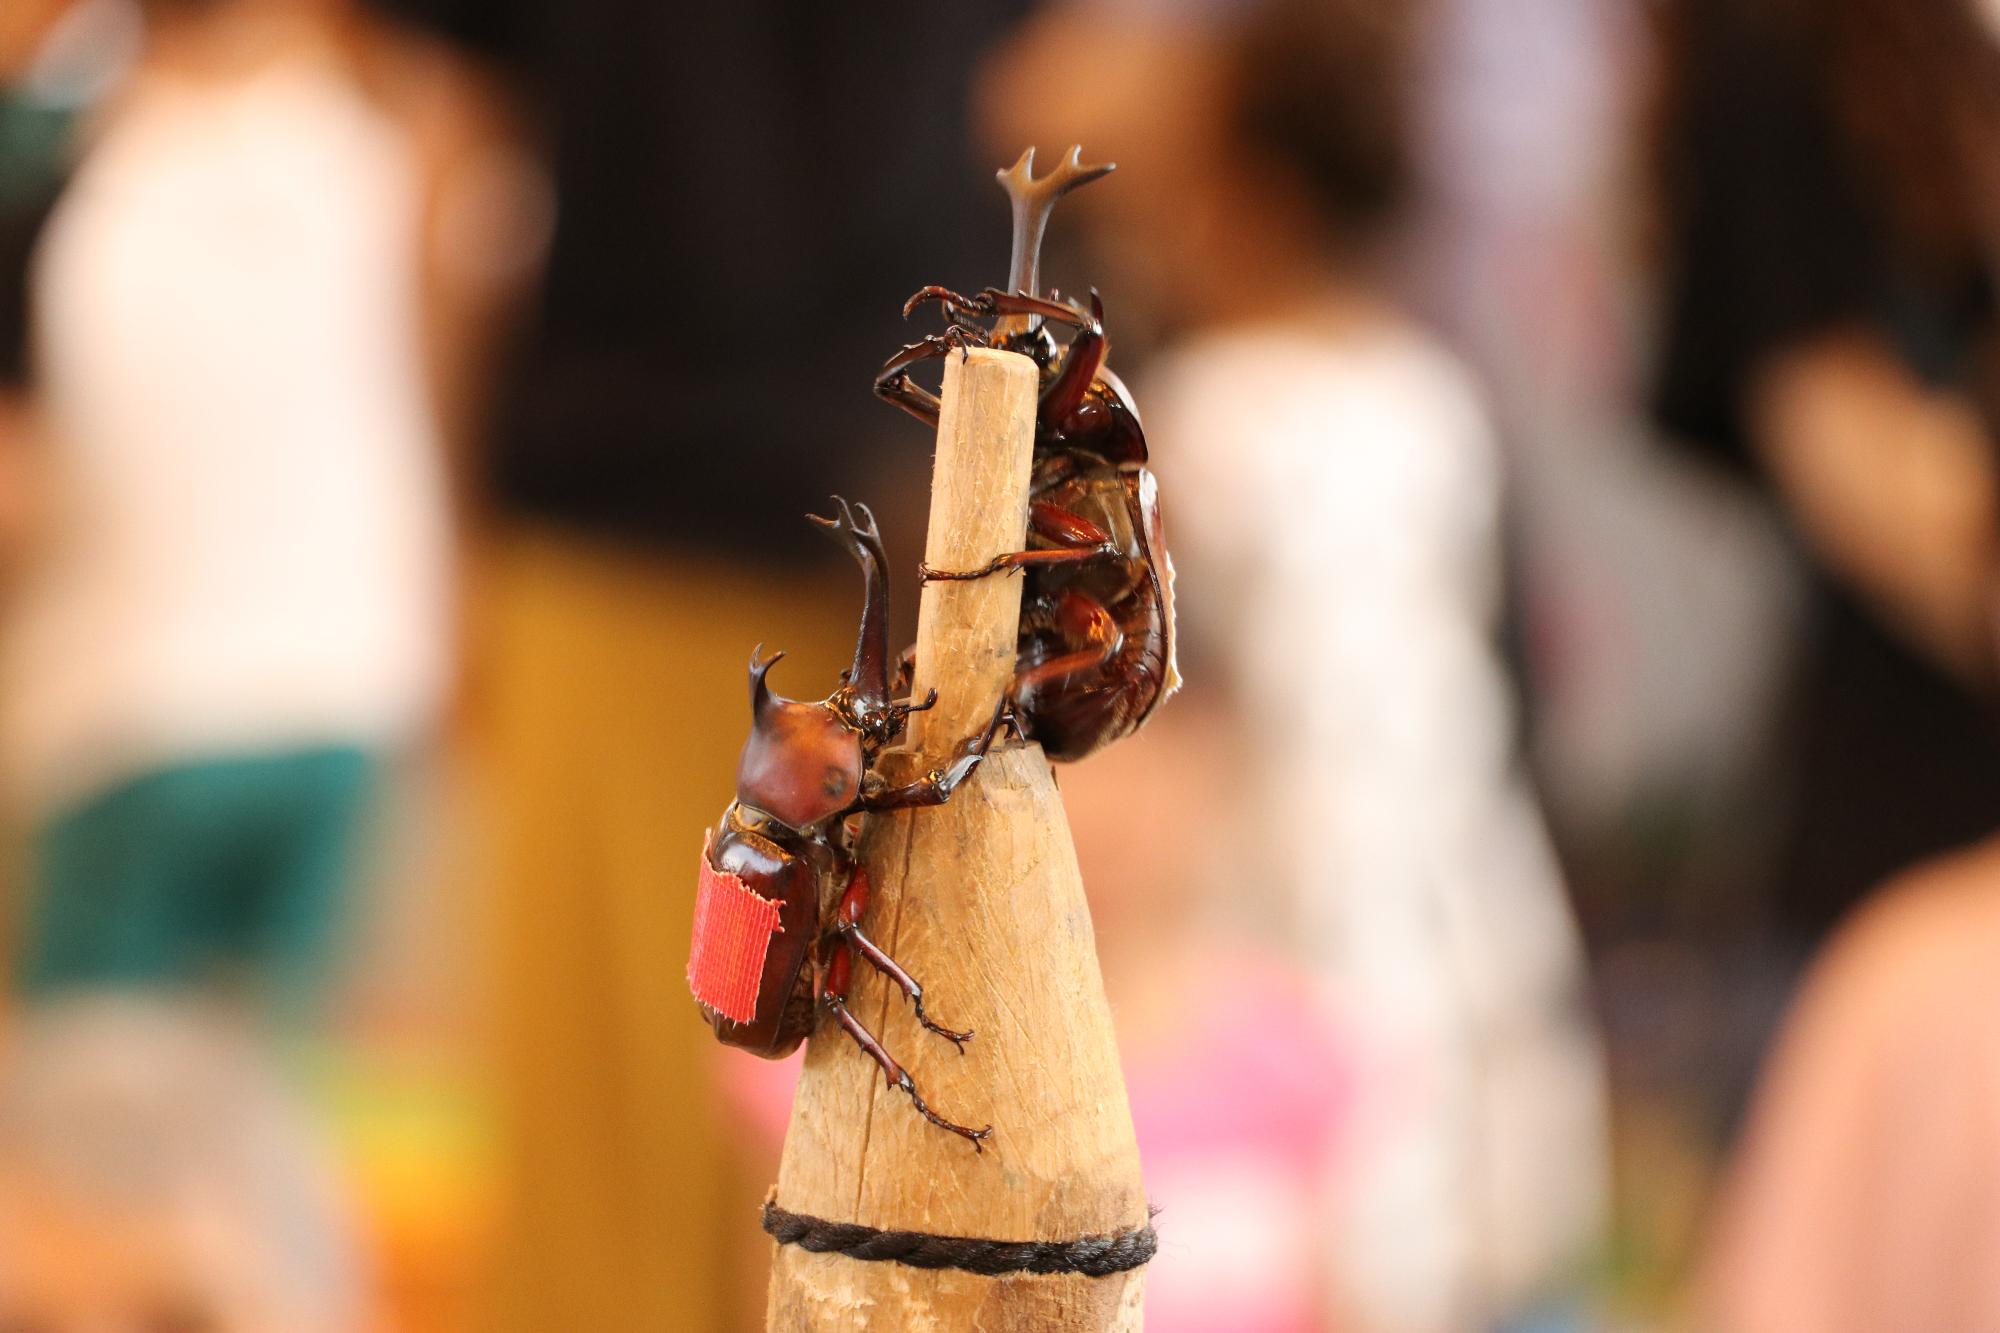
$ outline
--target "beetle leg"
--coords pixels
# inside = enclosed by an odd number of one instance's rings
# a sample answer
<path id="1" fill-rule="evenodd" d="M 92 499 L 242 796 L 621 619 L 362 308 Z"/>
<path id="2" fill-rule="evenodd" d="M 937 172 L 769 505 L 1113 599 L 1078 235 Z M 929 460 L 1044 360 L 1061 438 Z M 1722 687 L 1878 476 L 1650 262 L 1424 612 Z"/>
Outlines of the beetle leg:
<path id="1" fill-rule="evenodd" d="M 928 425 L 935 427 L 938 423 L 941 401 L 937 395 L 911 381 L 908 374 L 909 367 L 920 361 L 944 355 L 945 351 L 927 339 L 904 346 L 879 369 L 873 385 L 876 395 L 900 407 Z"/>
<path id="2" fill-rule="evenodd" d="M 929 807 L 945 804 L 956 790 L 979 766 L 1008 715 L 1011 699 L 1003 696 L 986 728 L 969 742 L 964 753 L 947 768 L 933 770 L 923 778 L 914 782 L 864 795 L 859 808 L 870 812 Z"/>
<path id="3" fill-rule="evenodd" d="M 933 688 L 927 692 L 926 698 L 920 703 L 906 701 L 892 704 L 889 708 L 893 729 L 899 732 L 910 714 L 929 710 L 934 707 L 937 701 L 937 691 Z"/>
<path id="4" fill-rule="evenodd" d="M 912 1004 L 914 1017 L 924 1029 L 952 1042 L 960 1053 L 964 1054 L 964 1043 L 975 1035 L 973 1030 L 953 1030 L 931 1020 L 925 1011 L 922 986 L 888 954 L 865 935 L 857 924 L 841 927 L 837 933 L 846 937 L 858 953 L 900 989 Z"/>
<path id="5" fill-rule="evenodd" d="M 1067 303 L 989 287 L 969 297 L 939 285 L 933 284 L 920 289 L 904 305 L 904 315 L 907 319 L 920 304 L 935 300 L 943 304 L 949 317 L 968 315 L 976 317 L 1007 316 L 1027 316 L 1052 320 L 1086 333 L 1094 330 L 1101 333 L 1101 311 L 1085 312 Z"/>
<path id="6" fill-rule="evenodd" d="M 1111 535 L 1099 524 L 1043 498 L 1030 502 L 1029 529 L 1046 540 L 1068 548 L 1104 547 L 1111 544 Z"/>
<path id="7" fill-rule="evenodd" d="M 918 781 L 885 790 L 863 797 L 862 808 L 870 812 L 877 812 L 928 807 L 946 804 L 951 793 L 976 767 L 981 755 L 964 756 L 947 769 L 934 770 Z"/>
<path id="8" fill-rule="evenodd" d="M 1030 503 L 1029 527 L 1034 534 L 1052 545 L 1043 548 L 1001 554 L 975 570 L 947 571 L 919 564 L 920 582 L 976 580 L 1003 571 L 1018 571 L 1029 567 L 1084 563 L 1114 557 L 1119 553 L 1109 534 L 1098 524 L 1046 500 L 1035 500 Z"/>
<path id="9" fill-rule="evenodd" d="M 1043 662 L 1021 673 L 1015 678 L 1014 687 L 1015 697 L 1027 697 L 1045 685 L 1108 664 L 1116 650 L 1106 651 L 1093 648 L 1062 655 Z"/>
<path id="10" fill-rule="evenodd" d="M 865 866 L 856 864 L 852 869 L 847 886 L 836 909 L 834 935 L 848 940 L 860 955 L 891 980 L 912 1003 L 915 1017 L 924 1028 L 953 1042 L 963 1055 L 963 1043 L 974 1035 L 972 1031 L 955 1031 L 929 1020 L 924 1007 L 922 987 L 885 951 L 862 932 L 860 922 L 867 911 L 872 891 L 872 882 Z"/>
<path id="11" fill-rule="evenodd" d="M 899 1089 L 909 1096 L 915 1109 L 930 1123 L 967 1139 L 979 1151 L 983 1152 L 982 1141 L 992 1133 L 992 1125 L 975 1130 L 945 1119 L 934 1112 L 924 1100 L 910 1076 L 847 1007 L 845 993 L 851 974 L 851 954 L 843 943 L 837 947 L 823 979 L 820 1003 L 832 1014 L 839 1025 L 882 1070 L 889 1085 Z"/>
<path id="12" fill-rule="evenodd" d="M 937 395 L 910 380 L 908 370 L 917 363 L 945 356 L 955 350 L 965 355 L 970 347 L 986 345 L 985 336 L 976 330 L 954 323 L 942 333 L 929 335 L 905 346 L 887 360 L 875 375 L 874 392 L 932 426 L 937 425 L 940 401 Z"/>
<path id="13" fill-rule="evenodd" d="M 908 1095 L 916 1111 L 931 1124 L 967 1139 L 978 1151 L 983 1152 L 983 1140 L 990 1136 L 993 1128 L 991 1124 L 976 1130 L 945 1119 L 930 1108 L 906 1070 L 902 1069 L 839 999 L 823 998 L 822 1002 L 834 1015 L 837 1023 L 881 1066 L 890 1085 L 899 1089 Z"/>
<path id="14" fill-rule="evenodd" d="M 940 570 L 923 563 L 919 567 L 919 578 L 921 583 L 977 580 L 1001 572 L 1019 572 L 1031 567 L 1087 563 L 1118 555 L 1117 548 L 1107 543 L 1103 546 L 1080 549 L 1044 549 L 1005 553 L 995 557 L 985 565 L 969 571 Z"/>
<path id="15" fill-rule="evenodd" d="M 1015 698 L 1023 698 L 1048 684 L 1110 663 L 1124 645 L 1125 637 L 1115 618 L 1097 599 L 1072 588 L 1056 604 L 1052 617 L 1055 627 L 1071 642 L 1085 642 L 1088 646 L 1039 663 L 1016 676 L 1011 692 Z"/>
<path id="16" fill-rule="evenodd" d="M 1093 288 L 1088 312 L 1063 302 L 1040 298 L 1022 293 L 986 288 L 974 298 L 950 297 L 961 307 L 978 314 L 1050 320 L 1071 327 L 1076 331 L 1057 374 L 1043 389 L 1038 410 L 1042 421 L 1060 427 L 1068 424 L 1103 366 L 1108 350 L 1104 330 L 1101 298 Z"/>
<path id="17" fill-rule="evenodd" d="M 947 304 L 977 315 L 1030 316 L 1053 320 L 1086 333 L 1101 332 L 1101 314 L 1087 313 L 1069 304 L 988 287 L 970 299 L 946 292 L 943 297 L 928 297 L 929 288 L 912 298 L 912 305 L 921 299 L 947 299 Z"/>
<path id="18" fill-rule="evenodd" d="M 1064 357 L 1058 374 L 1043 392 L 1038 411 L 1042 419 L 1062 429 L 1070 428 L 1075 424 L 1072 419 L 1084 401 L 1105 360 L 1108 350 L 1102 324 L 1102 305 L 1097 292 L 1093 289 L 1091 295 L 1091 318 L 1080 329 Z"/>
<path id="19" fill-rule="evenodd" d="M 1042 391 L 1038 410 L 1042 421 L 1059 426 L 1069 423 L 1104 364 L 1108 349 L 1104 330 L 1101 298 L 1093 288 L 1088 312 L 1067 303 L 989 287 L 970 298 L 934 284 L 919 291 L 904 305 L 905 318 L 923 301 L 941 301 L 952 319 L 961 315 L 1051 320 L 1076 330 L 1059 370 Z"/>
<path id="20" fill-rule="evenodd" d="M 968 297 L 941 285 L 931 284 L 919 289 L 903 305 L 903 316 L 907 320 L 922 303 L 936 300 L 944 305 L 948 319 L 955 320 L 961 315 L 981 317 L 995 313 L 990 297 L 994 289 L 988 289 L 976 296 Z"/>

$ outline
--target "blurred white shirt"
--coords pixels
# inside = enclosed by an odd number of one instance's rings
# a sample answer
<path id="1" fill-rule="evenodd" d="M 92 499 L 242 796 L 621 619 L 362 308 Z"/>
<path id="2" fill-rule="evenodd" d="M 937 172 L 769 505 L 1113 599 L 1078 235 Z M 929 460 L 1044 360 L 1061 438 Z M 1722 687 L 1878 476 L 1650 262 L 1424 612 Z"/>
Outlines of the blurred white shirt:
<path id="1" fill-rule="evenodd" d="M 1594 1240 L 1604 1193 L 1602 1070 L 1582 1005 L 1581 951 L 1539 815 L 1515 769 L 1512 696 L 1492 643 L 1498 605 L 1500 460 L 1480 401 L 1461 366 L 1415 329 L 1385 317 L 1337 328 L 1276 325 L 1219 332 L 1181 347 L 1150 376 L 1143 396 L 1176 556 L 1188 677 L 1226 676 L 1258 762 L 1243 808 L 1228 854 L 1235 883 L 1261 885 L 1318 974 L 1329 1017 L 1364 1041 L 1353 1152 L 1326 1186 L 1329 1285 L 1355 1328 L 1480 1329 L 1554 1283 Z"/>
<path id="2" fill-rule="evenodd" d="M 47 806 L 132 770 L 181 757 L 290 744 L 393 741 L 433 712 L 446 674 L 449 541 L 441 463 L 423 370 L 418 297 L 420 196 L 414 156 L 402 133 L 334 69 L 296 62 L 223 86 L 146 77 L 119 106 L 54 211 L 33 271 L 38 390 L 56 478 L 54 535 L 5 636 L 5 755 L 9 775 L 30 806 Z"/>

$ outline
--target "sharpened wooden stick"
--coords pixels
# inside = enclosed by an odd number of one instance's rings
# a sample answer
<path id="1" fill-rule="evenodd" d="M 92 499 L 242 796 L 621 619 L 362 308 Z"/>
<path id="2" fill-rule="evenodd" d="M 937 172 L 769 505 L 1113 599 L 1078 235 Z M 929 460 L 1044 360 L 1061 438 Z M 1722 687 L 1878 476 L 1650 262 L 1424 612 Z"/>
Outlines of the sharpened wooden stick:
<path id="1" fill-rule="evenodd" d="M 996 554 L 1021 549 L 1025 540 L 1037 381 L 1034 363 L 1016 354 L 976 348 L 964 356 L 947 355 L 924 564 L 938 570 L 978 568 Z M 996 576 L 977 580 L 928 582 L 921 593 L 913 696 L 919 700 L 933 687 L 940 696 L 934 709 L 912 716 L 910 739 L 928 766 L 949 762 L 960 740 L 983 727 L 1014 674 L 1023 579 L 1018 576 Z"/>
<path id="2" fill-rule="evenodd" d="M 1058 1240 L 1122 1232 L 1147 1223 L 1147 1202 L 1088 910 L 1059 796 L 1039 746 L 1000 745 L 947 806 L 872 818 L 861 851 L 876 886 L 868 929 L 921 983 L 933 1019 L 977 1032 L 963 1055 L 918 1026 L 900 995 L 873 974 L 856 985 L 851 1008 L 907 1069 L 934 1110 L 963 1123 L 995 1127 L 984 1152 L 925 1122 L 842 1033 L 824 1025 L 808 1046 L 774 1198 L 790 1212 L 880 1228 L 1003 1240 Z M 826 1254 L 775 1246 L 767 1319 L 768 1330 L 1139 1330 L 1142 1320 L 1143 1268 L 1104 1277 L 1020 1274 L 993 1277 Z M 1014 353 L 980 350 L 948 358 L 925 563 L 945 569 L 974 568 L 1024 542 L 1037 375 L 1032 362 Z M 927 585 L 920 607 L 916 691 L 939 690 L 900 772 L 884 764 L 891 782 L 935 766 L 984 725 L 1013 672 L 1021 582 L 1018 576 Z"/>

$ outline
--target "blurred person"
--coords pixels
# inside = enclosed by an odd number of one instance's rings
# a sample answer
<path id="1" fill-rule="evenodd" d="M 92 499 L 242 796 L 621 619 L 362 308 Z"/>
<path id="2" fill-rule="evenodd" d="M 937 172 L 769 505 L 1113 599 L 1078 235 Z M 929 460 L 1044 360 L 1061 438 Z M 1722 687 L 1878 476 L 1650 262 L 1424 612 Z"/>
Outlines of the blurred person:
<path id="1" fill-rule="evenodd" d="M 1961 1333 L 2000 1327 L 2000 1151 L 1992 1132 L 2000 1111 L 2000 1072 L 1992 1026 L 2000 983 L 2000 842 L 1991 840 L 1900 875 L 1855 912 L 1813 963 L 1769 1060 L 1709 1233 L 1695 1284 L 1691 1326 L 1712 1333 L 1808 1328 L 1816 1333 L 1886 1333 L 1891 1330 Z"/>
<path id="2" fill-rule="evenodd" d="M 1420 189 L 1394 263 L 1418 309 L 1481 376 L 1505 457 L 1510 614 L 1506 646 L 1521 675 L 1528 758 L 1585 940 L 1593 1003 L 1606 1051 L 1616 1263 L 1602 1271 L 1604 1299 L 1626 1318 L 1660 1307 L 1684 1279 L 1700 1201 L 1715 1171 L 1717 1123 L 1740 1108 L 1784 994 L 1754 929 L 1770 870 L 1774 817 L 1770 764 L 1799 602 L 1798 579 L 1770 509 L 1736 479 L 1681 451 L 1662 449 L 1642 395 L 1652 329 L 1634 314 L 1650 280 L 1633 249 L 1633 127 L 1649 95 L 1651 5 L 1583 0 L 1433 0 L 1418 108 Z"/>
<path id="3" fill-rule="evenodd" d="M 89 987 L 222 985 L 247 990 L 287 1027 L 312 1027 L 321 1016 L 375 804 L 390 765 L 433 726 L 448 674 L 450 548 L 442 445 L 448 384 L 487 279 L 460 246 L 443 256 L 441 224 L 479 137 L 471 85 L 437 54 L 368 22 L 344 0 L 151 0 L 142 7 L 77 0 L 70 17 L 125 13 L 142 40 L 78 125 L 76 156 L 27 250 L 22 377 L 38 489 L 7 609 L 0 740 L 14 813 L 30 827 L 28 898 L 11 983 L 31 999 Z"/>
<path id="4" fill-rule="evenodd" d="M 88 104 L 130 61 L 139 31 L 136 8 L 116 0 L 21 0 L 0 14 L 0 573 L 19 559 L 19 548 L 33 524 L 37 485 L 30 410 L 23 388 L 27 365 L 26 290 L 32 250 L 66 175 L 74 132 Z"/>
<path id="5" fill-rule="evenodd" d="M 2000 819 L 2000 748 L 1991 713 L 1996 674 L 1996 429 L 2000 429 L 2000 15 L 1976 0 L 1682 3 L 1668 9 L 1661 125 L 1668 319 L 1656 392 L 1660 419 L 1696 448 L 1747 474 L 1784 515 L 1810 579 L 1807 636 L 1799 646 L 1788 737 L 1787 824 L 1769 912 L 1772 934 L 1790 959 L 1816 953 L 1771 1050 L 1708 1232 L 1692 1295 L 1700 1329 L 1985 1329 L 2000 1321 L 2000 1285 L 1989 1260 L 1995 1225 L 1990 1014 L 1996 868 L 1990 833 Z"/>
<path id="6" fill-rule="evenodd" d="M 1664 217 L 1664 324 L 1654 396 L 1659 422 L 1691 448 L 1744 474 L 1779 507 L 1808 576 L 1804 631 L 1791 670 L 1779 798 L 1783 823 L 1767 916 L 1780 951 L 1801 958 L 1853 904 L 1890 873 L 1992 830 L 2000 807 L 2000 747 L 1989 711 L 1996 661 L 1994 433 L 2000 396 L 1994 265 L 2000 229 L 2000 38 L 1994 7 L 1971 0 L 1684 0 L 1668 8 L 1659 138 Z"/>
<path id="7" fill-rule="evenodd" d="M 1187 690 L 1131 743 L 1126 766 L 1104 757 L 1063 776 L 1095 893 L 1152 895 L 1146 871 L 1199 879 L 1141 934 L 1148 958 L 1121 960 L 1117 924 L 1103 932 L 1139 1126 L 1168 1239 L 1149 1279 L 1153 1323 L 1196 1328 L 1220 1292 L 1241 1296 L 1256 1328 L 1478 1329 L 1565 1302 L 1594 1246 L 1603 1190 L 1601 1078 L 1564 891 L 1519 767 L 1510 688 L 1492 641 L 1498 612 L 1500 465 L 1483 408 L 1466 372 L 1393 305 L 1376 273 L 1409 188 L 1407 79 L 1422 11 L 1357 2 L 1206 7 L 1076 4 L 1048 11 L 996 60 L 981 106 L 995 143 L 1080 141 L 1121 173 L 1065 202 L 1096 242 L 1111 334 L 1150 323 L 1166 346 L 1138 382 L 1177 564 Z M 1264 1039 L 1296 1058 L 1282 1078 L 1252 1081 L 1263 1114 L 1303 1130 L 1264 1134 L 1265 1166 L 1216 1133 L 1148 1135 L 1198 1113 L 1200 1071 L 1172 1072 L 1197 1050 L 1254 1062 Z M 1188 1019 L 1181 978 L 1207 976 L 1221 1017 L 1203 1042 L 1148 1039 L 1155 1026 L 1185 1032 Z M 1243 1231 L 1315 1239 L 1314 1247 L 1207 1245 Z M 1174 1184 L 1186 1189 L 1196 1243 L 1176 1248 Z M 1144 856 L 1130 845 L 1139 827 L 1173 847 Z M 1229 934 L 1263 940 L 1239 958 Z"/>
<path id="8" fill-rule="evenodd" d="M 505 1197 L 485 1322 L 502 1329 L 712 1329 L 746 1325 L 761 1307 L 769 1245 L 753 1212 L 775 1162 L 719 1100 L 716 1044 L 688 996 L 684 971 L 702 829 L 726 799 L 747 720 L 742 662 L 758 640 L 791 651 L 774 685 L 838 670 L 853 634 L 850 571 L 801 518 L 835 492 L 875 505 L 902 570 L 913 568 L 927 465 L 924 447 L 869 392 L 875 367 L 907 334 L 898 305 L 919 284 L 968 272 L 967 258 L 1005 249 L 1006 213 L 965 147 L 966 72 L 985 38 L 1016 6 L 946 9 L 909 0 L 857 8 L 778 0 L 690 7 L 639 0 L 396 0 L 395 7 L 446 32 L 515 81 L 526 116 L 543 128 L 556 205 L 547 277 L 498 397 L 498 430 L 480 471 L 489 512 L 478 606 L 475 728 L 493 803 L 491 939 Z M 915 602 L 897 589 L 903 627 Z"/>
<path id="9" fill-rule="evenodd" d="M 96 997 L 54 1004 L 26 1018 L 10 1035 L 0 1062 L 0 1328 L 28 1333 L 357 1333 L 363 1328 L 361 1271 L 346 1239 L 345 1205 L 314 1128 L 264 1063 L 261 1044 L 241 1023 L 218 1010 L 197 1004 Z"/>

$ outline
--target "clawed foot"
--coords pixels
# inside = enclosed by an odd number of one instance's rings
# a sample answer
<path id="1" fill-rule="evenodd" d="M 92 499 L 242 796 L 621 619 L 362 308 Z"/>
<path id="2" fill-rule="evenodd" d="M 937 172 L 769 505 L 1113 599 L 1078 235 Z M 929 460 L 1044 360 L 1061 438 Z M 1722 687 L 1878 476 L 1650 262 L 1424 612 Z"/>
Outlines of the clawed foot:
<path id="1" fill-rule="evenodd" d="M 985 729 L 968 744 L 966 751 L 944 770 L 932 770 L 925 779 L 937 794 L 937 803 L 942 804 L 982 763 L 994 741 L 1010 718 L 1010 699 L 1003 695 Z"/>
<path id="2" fill-rule="evenodd" d="M 902 366 L 885 371 L 877 386 L 877 392 L 891 392 L 907 382 L 909 365 L 929 357 L 946 357 L 956 350 L 963 361 L 967 359 L 971 348 L 989 346 L 988 338 L 978 330 L 954 322 L 941 333 L 926 335 L 904 346 L 891 363 L 902 362 Z"/>
<path id="3" fill-rule="evenodd" d="M 987 320 L 1002 315 L 1018 315 L 1057 320 L 1081 328 L 1101 323 L 1101 311 L 1094 288 L 1092 295 L 1092 311 L 1087 312 L 1052 291 L 1048 298 L 1039 298 L 1023 293 L 1013 293 L 991 286 L 969 296 L 940 285 L 933 284 L 922 288 L 907 300 L 902 311 L 906 320 L 924 303 L 937 302 L 944 307 L 947 318 L 955 323 L 967 319 Z"/>
<path id="4" fill-rule="evenodd" d="M 985 347 L 989 345 L 986 336 L 979 331 L 954 322 L 942 334 L 928 335 L 922 340 L 926 345 L 940 347 L 942 355 L 948 355 L 951 350 L 956 350 L 960 355 L 962 362 L 968 359 L 971 347 Z"/>
<path id="5" fill-rule="evenodd" d="M 915 1018 L 924 1029 L 953 1043 L 962 1056 L 964 1052 L 964 1044 L 975 1036 L 975 1031 L 970 1029 L 961 1031 L 948 1028 L 931 1020 L 926 1013 L 922 999 L 920 995 L 911 997 Z"/>
<path id="6" fill-rule="evenodd" d="M 921 703 L 903 702 L 892 704 L 888 710 L 893 723 L 899 728 L 911 714 L 931 710 L 938 701 L 938 692 L 933 688 L 927 692 L 927 696 Z"/>
<path id="7" fill-rule="evenodd" d="M 962 317 L 984 318 L 992 316 L 996 310 L 997 289 L 989 288 L 973 296 L 967 296 L 933 283 L 922 288 L 908 299 L 903 308 L 903 315 L 907 320 L 918 307 L 928 302 L 935 301 L 943 304 L 948 318 L 955 323 Z"/>
<path id="8" fill-rule="evenodd" d="M 934 1112 L 924 1100 L 906 1071 L 893 1083 L 909 1096 L 916 1110 L 930 1123 L 964 1138 L 971 1142 L 976 1151 L 983 1153 L 983 1140 L 990 1136 L 993 1128 L 991 1124 L 976 1130 L 945 1119 Z"/>

